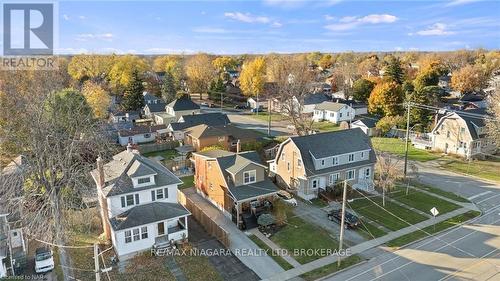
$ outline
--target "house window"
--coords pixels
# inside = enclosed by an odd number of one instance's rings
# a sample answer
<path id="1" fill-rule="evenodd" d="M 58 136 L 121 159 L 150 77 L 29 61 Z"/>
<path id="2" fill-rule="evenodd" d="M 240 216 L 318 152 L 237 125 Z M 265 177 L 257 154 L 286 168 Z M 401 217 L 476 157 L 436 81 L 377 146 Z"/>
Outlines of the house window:
<path id="1" fill-rule="evenodd" d="M 339 113 L 339 118 L 342 118 L 342 112 Z"/>
<path id="2" fill-rule="evenodd" d="M 302 162 L 301 159 L 297 159 L 297 166 L 300 167 L 302 166 Z"/>
<path id="3" fill-rule="evenodd" d="M 370 171 L 371 173 L 370 168 L 366 168 L 365 171 L 365 176 L 367 179 L 370 175 Z"/>
<path id="4" fill-rule="evenodd" d="M 338 165 L 338 157 L 333 157 L 333 165 Z"/>
<path id="5" fill-rule="evenodd" d="M 463 134 L 465 133 L 465 128 L 461 127 L 460 129 L 460 133 Z"/>
<path id="6" fill-rule="evenodd" d="M 285 160 L 285 154 L 283 151 L 281 154 L 281 160 Z"/>
<path id="7" fill-rule="evenodd" d="M 325 160 L 321 160 L 321 165 L 324 166 L 325 164 Z"/>
<path id="8" fill-rule="evenodd" d="M 135 194 L 135 203 L 137 206 L 140 202 L 139 201 L 139 194 Z"/>
<path id="9" fill-rule="evenodd" d="M 256 171 L 254 170 L 250 171 L 248 171 L 243 173 L 244 179 L 244 184 L 247 184 L 256 182 Z"/>
<path id="10" fill-rule="evenodd" d="M 138 184 L 143 184 L 148 183 L 150 182 L 150 178 L 148 177 L 146 178 L 139 178 L 138 180 Z"/>
<path id="11" fill-rule="evenodd" d="M 139 204 L 139 201 L 138 194 L 136 194 L 136 202 L 134 202 L 134 195 L 132 194 L 124 196 L 121 197 L 121 202 L 122 208 L 130 206 L 133 206 L 135 204 Z"/>
<path id="12" fill-rule="evenodd" d="M 354 160 L 354 155 L 352 152 L 350 155 L 349 153 L 348 160 L 349 162 L 353 162 Z"/>
<path id="13" fill-rule="evenodd" d="M 336 174 L 330 174 L 329 179 L 329 184 L 334 184 L 337 180 L 338 182 L 339 177 L 339 173 L 334 173 Z"/>
<path id="14" fill-rule="evenodd" d="M 331 119 L 332 118 L 333 118 L 335 114 L 332 112 L 330 114 Z"/>
<path id="15" fill-rule="evenodd" d="M 168 198 L 168 188 L 163 188 L 165 189 L 159 189 L 153 190 L 151 191 L 152 201 L 163 199 L 166 198 L 164 199 Z"/>
<path id="16" fill-rule="evenodd" d="M 131 237 L 132 235 L 130 230 L 126 230 L 128 231 L 125 231 L 125 243 L 129 243 L 132 242 L 132 237 Z"/>
<path id="17" fill-rule="evenodd" d="M 349 116 L 349 112 L 347 112 L 347 116 Z"/>
<path id="18" fill-rule="evenodd" d="M 361 159 L 365 158 L 364 157 L 364 152 L 361 152 Z"/>
<path id="19" fill-rule="evenodd" d="M 133 229 L 133 240 L 135 241 L 140 240 L 140 233 L 139 228 L 135 228 L 137 229 Z"/>
<path id="20" fill-rule="evenodd" d="M 312 188 L 315 189 L 318 187 L 318 180 L 316 179 L 315 178 L 312 182 Z"/>
<path id="21" fill-rule="evenodd" d="M 355 174 L 354 170 L 350 170 L 346 172 L 346 180 L 350 180 L 354 179 L 354 174 Z"/>
<path id="22" fill-rule="evenodd" d="M 287 162 L 287 171 L 290 172 L 290 167 L 291 169 L 290 165 L 290 162 Z"/>
<path id="23" fill-rule="evenodd" d="M 145 239 L 148 238 L 148 231 L 147 227 L 141 227 L 141 239 Z"/>

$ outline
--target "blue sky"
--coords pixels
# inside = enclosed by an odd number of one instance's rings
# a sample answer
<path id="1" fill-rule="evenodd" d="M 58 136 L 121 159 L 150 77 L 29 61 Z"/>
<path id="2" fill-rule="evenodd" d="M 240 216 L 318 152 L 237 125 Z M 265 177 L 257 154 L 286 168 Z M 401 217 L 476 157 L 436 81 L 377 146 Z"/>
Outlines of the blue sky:
<path id="1" fill-rule="evenodd" d="M 450 50 L 481 47 L 492 49 L 500 49 L 500 1 L 459 0 L 437 1 L 355 1 L 329 0 L 318 1 L 304 0 L 274 0 L 248 1 L 110 1 L 59 1 L 59 44 L 58 53 L 78 53 L 82 52 L 99 53 L 131 53 L 146 54 L 206 52 L 220 54 L 320 51 L 324 52 L 355 51 L 433 50 Z"/>

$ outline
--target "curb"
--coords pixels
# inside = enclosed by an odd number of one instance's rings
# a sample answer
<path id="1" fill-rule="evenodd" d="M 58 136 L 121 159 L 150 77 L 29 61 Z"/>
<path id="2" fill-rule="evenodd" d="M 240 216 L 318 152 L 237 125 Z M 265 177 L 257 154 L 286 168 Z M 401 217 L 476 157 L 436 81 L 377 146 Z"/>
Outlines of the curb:
<path id="1" fill-rule="evenodd" d="M 366 263 L 372 259 L 367 260 L 365 259 L 360 262 L 352 265 L 348 267 L 342 269 L 338 271 L 332 273 L 328 275 L 321 277 L 317 279 L 316 280 L 316 281 L 320 281 L 325 280 L 328 278 L 333 277 L 333 276 L 348 270 L 348 269 L 352 269 L 350 268 Z M 306 272 L 306 273 L 310 272 L 310 271 Z M 312 271 L 314 270 L 310 270 Z"/>

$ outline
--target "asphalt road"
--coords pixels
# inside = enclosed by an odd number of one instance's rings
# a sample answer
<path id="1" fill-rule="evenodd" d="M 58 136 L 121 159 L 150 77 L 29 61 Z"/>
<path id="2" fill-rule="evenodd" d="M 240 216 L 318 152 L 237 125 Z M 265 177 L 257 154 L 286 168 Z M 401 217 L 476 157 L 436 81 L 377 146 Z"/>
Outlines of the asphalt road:
<path id="1" fill-rule="evenodd" d="M 389 280 L 393 281 L 408 280 L 414 281 L 449 280 L 500 280 L 500 185 L 481 181 L 476 179 L 455 174 L 435 167 L 431 162 L 427 164 L 419 164 L 419 180 L 423 182 L 461 195 L 469 198 L 482 210 L 483 215 L 459 227 L 450 230 L 436 236 L 431 237 L 394 252 L 390 252 L 382 247 L 378 248 L 380 254 L 366 262 L 330 277 L 325 280 Z"/>

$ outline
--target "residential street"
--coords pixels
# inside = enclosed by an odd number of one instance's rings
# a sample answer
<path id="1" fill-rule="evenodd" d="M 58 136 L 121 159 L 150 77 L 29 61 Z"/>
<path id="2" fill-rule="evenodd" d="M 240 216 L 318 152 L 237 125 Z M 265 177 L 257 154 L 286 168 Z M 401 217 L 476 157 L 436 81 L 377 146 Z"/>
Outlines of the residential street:
<path id="1" fill-rule="evenodd" d="M 498 185 L 463 176 L 437 168 L 434 163 L 418 163 L 419 169 L 419 180 L 424 183 L 450 191 L 454 192 L 470 199 L 481 209 L 483 215 L 459 227 L 445 232 L 435 237 L 428 238 L 403 249 L 393 252 L 388 252 L 372 259 L 368 262 L 337 274 L 324 280 L 444 280 L 500 280 L 500 186 Z"/>

